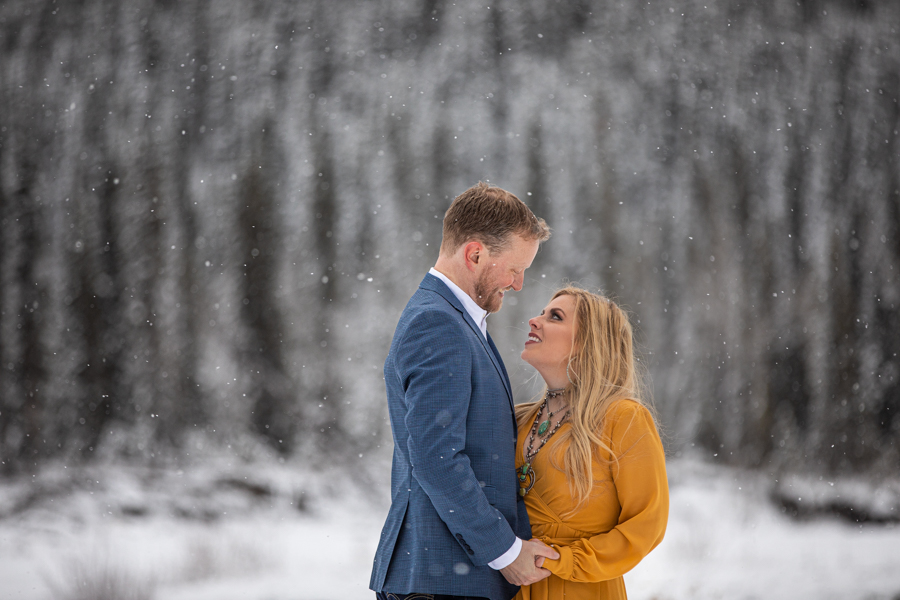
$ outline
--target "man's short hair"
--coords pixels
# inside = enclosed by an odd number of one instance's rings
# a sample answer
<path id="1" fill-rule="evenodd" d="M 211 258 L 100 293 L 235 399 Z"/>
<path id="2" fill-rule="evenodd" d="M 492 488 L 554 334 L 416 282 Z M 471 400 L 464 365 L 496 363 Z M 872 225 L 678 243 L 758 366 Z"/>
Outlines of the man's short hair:
<path id="1" fill-rule="evenodd" d="M 473 240 L 480 242 L 493 254 L 501 252 L 509 246 L 512 235 L 518 235 L 527 240 L 546 241 L 550 236 L 550 230 L 545 221 L 535 216 L 531 210 L 516 196 L 498 187 L 480 182 L 455 198 L 444 217 L 441 250 L 441 254 L 452 254 L 462 245 Z"/>

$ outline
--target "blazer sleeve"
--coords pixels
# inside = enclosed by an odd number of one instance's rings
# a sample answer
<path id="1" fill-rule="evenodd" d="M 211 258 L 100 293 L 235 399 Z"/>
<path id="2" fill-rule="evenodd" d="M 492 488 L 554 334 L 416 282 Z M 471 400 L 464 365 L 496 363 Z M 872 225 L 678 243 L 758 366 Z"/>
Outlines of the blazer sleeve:
<path id="1" fill-rule="evenodd" d="M 625 574 L 663 540 L 668 518 L 669 498 L 663 446 L 649 411 L 635 402 L 623 401 L 614 409 L 611 436 L 613 449 L 620 458 L 611 464 L 613 483 L 621 509 L 617 525 L 610 531 L 591 537 L 579 539 L 569 544 L 554 544 L 561 556 L 557 561 L 546 560 L 543 566 L 562 579 L 577 582 L 595 582 L 609 580 Z"/>
<path id="2" fill-rule="evenodd" d="M 467 419 L 472 392 L 472 371 L 473 351 L 463 325 L 449 313 L 435 310 L 420 313 L 412 319 L 396 354 L 396 368 L 405 392 L 406 414 L 405 421 L 409 432 L 408 451 L 412 466 L 412 475 L 429 498 L 438 514 L 475 565 L 485 565 L 500 556 L 512 546 L 516 536 L 502 514 L 488 502 L 466 453 Z"/>

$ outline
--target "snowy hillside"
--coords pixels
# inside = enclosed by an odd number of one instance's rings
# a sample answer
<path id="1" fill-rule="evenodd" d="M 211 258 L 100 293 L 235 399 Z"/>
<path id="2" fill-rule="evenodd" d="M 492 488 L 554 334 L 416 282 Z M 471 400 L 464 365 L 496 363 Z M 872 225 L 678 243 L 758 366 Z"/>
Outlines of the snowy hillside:
<path id="1" fill-rule="evenodd" d="M 220 476 L 226 466 L 156 478 L 157 496 L 151 500 L 136 493 L 147 474 L 108 470 L 94 487 L 43 500 L 12 518 L 9 513 L 0 523 L 0 598 L 7 600 L 143 599 L 148 600 L 371 600 L 374 596 L 367 589 L 371 561 L 386 508 L 386 486 L 356 484 L 304 472 L 295 466 L 233 469 L 227 479 Z M 900 526 L 852 523 L 832 517 L 800 522 L 789 519 L 769 499 L 773 486 L 760 475 L 683 459 L 670 462 L 671 514 L 666 540 L 625 579 L 633 600 L 775 599 L 794 600 L 895 600 L 900 594 Z M 114 596 L 91 590 L 100 581 L 126 592 Z M 20 492 L 5 486 L 2 490 L 5 512 Z M 298 511 L 299 490 L 314 496 Z"/>

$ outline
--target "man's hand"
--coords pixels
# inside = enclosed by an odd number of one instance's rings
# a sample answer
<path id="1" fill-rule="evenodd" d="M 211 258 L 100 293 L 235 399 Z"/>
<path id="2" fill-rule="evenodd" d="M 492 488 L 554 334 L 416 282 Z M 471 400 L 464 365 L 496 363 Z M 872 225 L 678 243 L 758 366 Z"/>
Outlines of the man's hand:
<path id="1" fill-rule="evenodd" d="M 554 560 L 559 559 L 559 553 L 539 540 L 534 539 L 527 541 L 523 540 L 522 548 L 518 556 L 511 564 L 500 571 L 509 583 L 516 585 L 529 585 L 537 582 L 552 574 L 549 570 L 537 566 L 537 560 L 542 564 L 545 557 Z"/>

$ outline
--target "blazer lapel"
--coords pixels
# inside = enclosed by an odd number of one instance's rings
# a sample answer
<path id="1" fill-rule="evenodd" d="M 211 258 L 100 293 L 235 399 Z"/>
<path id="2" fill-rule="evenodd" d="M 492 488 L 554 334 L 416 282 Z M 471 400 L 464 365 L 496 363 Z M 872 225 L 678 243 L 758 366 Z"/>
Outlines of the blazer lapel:
<path id="1" fill-rule="evenodd" d="M 497 359 L 504 381 L 508 393 L 512 398 L 511 390 L 511 386 L 507 370 L 506 372 L 505 366 L 500 357 L 499 352 L 490 335 L 488 334 L 487 340 L 490 347 Z"/>
<path id="2" fill-rule="evenodd" d="M 498 372 L 504 385 L 511 406 L 513 406 L 513 401 L 509 379 L 496 347 L 490 339 L 482 335 L 480 329 L 460 302 L 444 282 L 428 273 L 421 283 L 420 287 L 436 292 L 461 313 L 465 321 L 482 344 L 487 354 Z"/>

